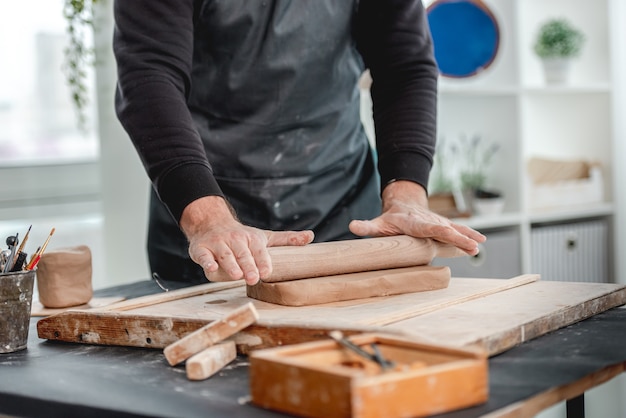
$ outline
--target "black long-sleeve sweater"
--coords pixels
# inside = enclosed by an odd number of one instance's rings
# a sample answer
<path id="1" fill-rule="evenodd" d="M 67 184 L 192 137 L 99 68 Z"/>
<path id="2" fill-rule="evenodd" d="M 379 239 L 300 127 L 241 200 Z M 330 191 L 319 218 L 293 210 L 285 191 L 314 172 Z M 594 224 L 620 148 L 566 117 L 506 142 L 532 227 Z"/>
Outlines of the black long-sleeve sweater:
<path id="1" fill-rule="evenodd" d="M 117 0 L 115 4 L 115 29 L 114 48 L 118 65 L 118 90 L 115 102 L 118 116 L 133 142 L 158 194 L 177 220 L 190 202 L 202 196 L 223 195 L 213 169 L 217 165 L 227 167 L 222 160 L 208 158 L 203 138 L 204 110 L 199 107 L 198 95 L 214 108 L 220 107 L 220 96 L 216 94 L 218 103 L 211 102 L 212 91 L 203 92 L 198 87 L 203 80 L 197 69 L 208 62 L 218 66 L 222 64 L 217 59 L 228 55 L 230 51 L 222 48 L 224 41 L 231 42 L 232 37 L 220 38 L 221 34 L 204 27 L 218 0 Z M 434 150 L 436 131 L 436 89 L 438 72 L 433 58 L 432 45 L 424 10 L 420 0 L 361 0 L 354 3 L 354 13 L 349 20 L 351 41 L 373 78 L 372 94 L 379 169 L 382 185 L 396 179 L 412 180 L 426 187 Z M 272 23 L 274 32 L 280 31 L 288 21 L 283 15 L 297 6 L 301 25 L 316 25 L 311 32 L 321 43 L 323 35 L 333 33 L 332 28 L 313 16 L 315 0 L 245 0 L 244 4 L 263 3 L 263 12 Z M 250 126 L 272 125 L 272 121 L 262 122 L 263 112 L 247 113 L 249 109 L 239 110 L 239 118 L 250 116 Z M 278 136 L 281 128 L 296 129 L 296 113 L 288 126 L 280 119 L 266 132 Z M 227 22 L 229 16 L 222 11 L 220 23 L 230 24 L 229 29 L 236 28 L 241 22 Z M 302 98 L 301 107 L 320 106 L 312 99 Z M 242 18 L 243 36 L 250 27 L 244 14 Z M 265 57 L 244 57 L 252 65 Z M 213 123 L 227 119 L 223 113 L 212 119 Z M 238 81 L 232 77 L 224 82 L 230 86 Z M 250 44 L 263 39 L 243 39 Z M 251 146 L 248 142 L 229 147 Z M 332 82 L 333 67 L 327 72 Z M 200 43 L 197 38 L 200 34 L 206 38 Z M 356 83 L 349 88 L 358 93 Z M 328 25 L 337 24 L 330 18 Z M 333 7 L 332 2 L 327 2 L 326 7 Z M 292 109 L 282 109 L 287 115 Z M 267 35 L 259 31 L 261 38 Z"/>

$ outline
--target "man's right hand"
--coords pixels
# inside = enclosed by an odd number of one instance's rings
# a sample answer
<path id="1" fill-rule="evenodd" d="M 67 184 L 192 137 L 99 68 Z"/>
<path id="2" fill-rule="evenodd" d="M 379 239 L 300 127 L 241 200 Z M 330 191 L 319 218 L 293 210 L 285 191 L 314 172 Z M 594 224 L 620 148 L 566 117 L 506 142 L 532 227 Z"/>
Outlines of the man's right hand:
<path id="1" fill-rule="evenodd" d="M 250 285 L 256 284 L 260 279 L 268 277 L 272 271 L 272 263 L 267 248 L 272 246 L 305 245 L 313 241 L 314 235 L 312 231 L 269 231 L 243 225 L 235 217 L 230 207 L 222 197 L 216 196 L 207 196 L 191 202 L 184 210 L 180 222 L 181 228 L 189 240 L 189 254 L 192 260 L 201 266 L 208 277 L 220 268 L 233 280 L 245 279 L 246 283 Z"/>

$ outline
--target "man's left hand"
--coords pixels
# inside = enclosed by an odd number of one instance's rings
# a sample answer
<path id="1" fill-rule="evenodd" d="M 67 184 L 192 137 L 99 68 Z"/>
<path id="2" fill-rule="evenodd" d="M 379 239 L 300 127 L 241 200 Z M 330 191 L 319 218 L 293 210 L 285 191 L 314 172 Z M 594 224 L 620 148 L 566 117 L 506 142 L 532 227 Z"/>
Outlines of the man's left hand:
<path id="1" fill-rule="evenodd" d="M 476 255 L 479 251 L 478 244 L 483 242 L 487 239 L 483 234 L 467 226 L 455 223 L 448 219 L 429 210 L 427 194 L 423 187 L 416 183 L 408 181 L 396 181 L 387 185 L 383 191 L 382 196 L 383 203 L 381 215 L 371 220 L 353 220 L 349 227 L 352 233 L 359 236 L 370 236 L 374 237 L 398 235 L 407 235 L 419 238 L 431 238 L 437 241 L 453 245 L 471 255 Z"/>

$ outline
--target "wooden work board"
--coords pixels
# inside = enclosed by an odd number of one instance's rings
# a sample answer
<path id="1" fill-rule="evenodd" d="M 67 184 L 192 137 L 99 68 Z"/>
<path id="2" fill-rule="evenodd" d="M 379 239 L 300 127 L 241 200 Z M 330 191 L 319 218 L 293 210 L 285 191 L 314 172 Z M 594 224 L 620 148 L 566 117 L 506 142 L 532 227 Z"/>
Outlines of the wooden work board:
<path id="1" fill-rule="evenodd" d="M 37 325 L 39 338 L 94 344 L 162 348 L 248 302 L 252 302 L 259 313 L 259 321 L 233 337 L 241 354 L 261 348 L 325 339 L 330 330 L 341 330 L 347 335 L 364 332 L 384 332 L 405 335 L 426 343 L 460 347 L 481 346 L 492 356 L 516 345 L 612 308 L 626 303 L 626 286 L 614 284 L 541 281 L 538 275 L 525 275 L 509 279 L 452 278 L 447 289 L 291 308 L 247 298 L 244 282 L 211 283 L 120 302 L 104 308 L 66 311 L 40 320 Z"/>

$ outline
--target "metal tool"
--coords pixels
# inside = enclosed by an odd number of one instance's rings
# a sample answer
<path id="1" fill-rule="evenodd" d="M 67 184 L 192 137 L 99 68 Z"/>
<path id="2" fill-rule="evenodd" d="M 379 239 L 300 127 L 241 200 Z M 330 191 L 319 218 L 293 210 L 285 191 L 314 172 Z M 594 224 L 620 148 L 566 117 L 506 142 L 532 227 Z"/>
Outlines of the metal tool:
<path id="1" fill-rule="evenodd" d="M 0 251 L 0 272 L 3 272 L 6 265 L 11 252 L 9 249 L 3 249 L 5 250 Z"/>
<path id="2" fill-rule="evenodd" d="M 152 274 L 152 278 L 155 282 L 164 292 L 168 292 L 170 289 L 162 283 L 162 280 L 158 274 L 159 273 L 153 272 Z"/>
<path id="3" fill-rule="evenodd" d="M 385 371 L 393 368 L 396 365 L 391 361 L 385 359 L 375 343 L 370 344 L 375 354 L 373 354 L 365 350 L 359 346 L 353 343 L 343 336 L 341 331 L 336 330 L 329 332 L 329 336 L 338 343 L 358 355 L 368 360 L 376 363 Z"/>
<path id="4" fill-rule="evenodd" d="M 19 243 L 18 235 L 17 233 L 13 236 L 8 236 L 6 239 L 6 244 L 8 245 L 10 252 L 8 257 L 3 268 L 2 273 L 6 273 L 10 271 L 13 265 L 18 243 Z"/>

